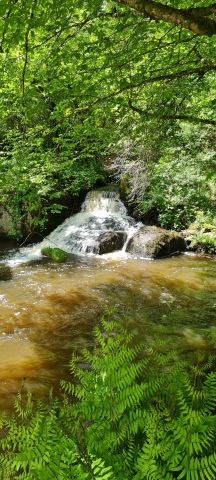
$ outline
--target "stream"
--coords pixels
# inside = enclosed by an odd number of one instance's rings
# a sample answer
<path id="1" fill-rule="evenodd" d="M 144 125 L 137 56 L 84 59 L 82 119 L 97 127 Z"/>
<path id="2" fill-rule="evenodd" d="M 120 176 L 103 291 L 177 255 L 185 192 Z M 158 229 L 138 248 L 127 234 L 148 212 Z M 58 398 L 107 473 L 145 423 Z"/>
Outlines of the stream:
<path id="1" fill-rule="evenodd" d="M 134 220 L 129 218 L 125 208 L 116 195 L 95 195 L 90 194 L 83 206 L 81 212 L 67 220 L 39 245 L 3 253 L 5 245 L 0 246 L 2 253 L 2 262 L 7 263 L 13 267 L 13 280 L 0 282 L 0 407 L 10 409 L 15 395 L 19 389 L 30 390 L 40 398 L 46 396 L 52 385 L 57 393 L 59 380 L 69 376 L 68 363 L 72 352 L 81 352 L 82 348 L 93 344 L 93 327 L 98 324 L 105 306 L 116 308 L 115 316 L 130 329 L 134 330 L 152 346 L 158 337 L 171 340 L 173 348 L 182 355 L 197 349 L 210 350 L 208 337 L 209 333 L 215 334 L 216 291 L 216 262 L 214 256 L 185 254 L 160 260 L 153 260 L 133 257 L 126 253 L 124 246 L 120 252 L 100 256 L 95 253 L 96 232 L 113 228 L 113 224 L 127 232 L 128 238 L 137 227 Z M 55 244 L 73 253 L 72 259 L 63 264 L 57 264 L 47 259 L 42 258 L 40 252 L 41 246 Z"/>

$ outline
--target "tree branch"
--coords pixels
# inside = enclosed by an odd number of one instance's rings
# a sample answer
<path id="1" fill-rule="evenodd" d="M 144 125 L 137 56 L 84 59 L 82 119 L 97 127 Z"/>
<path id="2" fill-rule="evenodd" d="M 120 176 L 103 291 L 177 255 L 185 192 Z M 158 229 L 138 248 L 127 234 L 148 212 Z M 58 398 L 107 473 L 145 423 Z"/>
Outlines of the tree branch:
<path id="1" fill-rule="evenodd" d="M 34 12 L 37 4 L 37 0 L 34 0 L 29 19 L 29 23 L 27 27 L 27 29 L 25 33 L 25 41 L 24 45 L 25 47 L 24 64 L 22 72 L 21 83 L 21 87 L 22 95 L 24 95 L 25 91 L 25 79 L 28 61 L 29 47 L 29 36 L 31 28 L 31 22 L 34 16 Z"/>
<path id="2" fill-rule="evenodd" d="M 158 113 L 153 114 L 139 108 L 133 105 L 131 100 L 129 100 L 128 103 L 129 108 L 139 114 L 146 117 L 147 118 L 154 118 L 158 117 L 162 119 L 165 120 L 172 120 L 176 121 L 178 120 L 192 123 L 196 123 L 207 124 L 216 126 L 216 120 L 207 119 L 196 117 L 186 115 L 176 114 L 170 114 L 160 115 L 158 116 Z"/>
<path id="3" fill-rule="evenodd" d="M 111 12 L 100 12 L 96 14 L 98 15 L 90 15 L 79 22 L 73 23 L 72 24 L 68 23 L 65 27 L 62 27 L 58 29 L 54 29 L 54 32 L 42 41 L 41 43 L 34 45 L 34 49 L 40 48 L 42 46 L 47 43 L 51 40 L 56 37 L 58 37 L 67 30 L 74 28 L 77 30 L 73 32 L 67 35 L 67 36 L 62 42 L 61 47 L 69 40 L 74 38 L 75 36 L 79 34 L 80 31 L 83 27 L 91 22 L 95 21 L 96 19 L 115 18 L 117 18 L 115 19 L 131 17 L 130 13 L 113 11 Z M 132 17 L 137 18 L 143 17 L 143 15 L 142 14 L 138 12 L 134 12 L 132 16 Z"/>
<path id="4" fill-rule="evenodd" d="M 216 34 L 216 20 L 210 17 L 216 13 L 216 4 L 214 3 L 207 7 L 202 7 L 183 9 L 179 9 L 151 0 L 114 0 L 117 2 L 127 6 L 146 15 L 151 19 L 158 20 L 162 20 L 178 26 L 181 26 L 192 31 L 198 35 L 205 36 L 211 36 Z"/>
<path id="5" fill-rule="evenodd" d="M 203 15 L 204 17 L 208 17 L 209 15 L 214 14 L 216 13 L 216 3 L 214 3 L 207 7 L 196 7 L 190 8 L 189 7 L 188 12 L 196 15 Z"/>
<path id="6" fill-rule="evenodd" d="M 7 11 L 4 18 L 4 25 L 2 34 L 2 38 L 0 42 L 0 52 L 3 53 L 3 45 L 7 31 L 7 26 L 11 13 L 12 15 L 13 10 L 12 5 Z M 18 0 L 14 0 L 13 6 L 15 6 L 18 2 Z"/>
<path id="7" fill-rule="evenodd" d="M 210 65 L 211 66 L 207 65 L 206 66 L 188 69 L 189 70 L 183 70 L 181 71 L 168 74 L 160 75 L 153 77 L 145 78 L 139 82 L 133 84 L 129 84 L 124 87 L 114 94 L 120 93 L 127 90 L 132 89 L 143 86 L 143 85 L 164 81 L 170 81 L 188 76 L 196 75 L 198 76 L 202 76 L 206 73 L 213 70 L 216 70 L 216 66 Z"/>
<path id="8" fill-rule="evenodd" d="M 202 76 L 209 71 L 216 69 L 216 66 L 204 66 L 204 67 L 187 70 L 171 74 L 162 75 L 154 77 L 146 78 L 141 82 L 132 84 L 131 83 L 103 97 L 100 97 L 88 105 L 82 107 L 78 107 L 73 113 L 82 114 L 87 112 L 99 104 L 108 101 L 125 92 L 129 90 L 132 91 L 133 89 L 141 87 L 147 84 L 162 81 L 171 81 L 174 79 L 179 78 L 190 75 L 195 75 Z M 178 120 L 193 123 L 202 124 L 206 124 L 216 126 L 216 120 L 196 117 L 188 115 L 180 114 L 168 114 L 158 115 L 158 113 L 152 114 L 137 107 L 133 105 L 130 99 L 128 101 L 128 105 L 130 109 L 148 118 L 154 118 L 159 117 L 164 120 L 172 120 L 176 121 Z"/>

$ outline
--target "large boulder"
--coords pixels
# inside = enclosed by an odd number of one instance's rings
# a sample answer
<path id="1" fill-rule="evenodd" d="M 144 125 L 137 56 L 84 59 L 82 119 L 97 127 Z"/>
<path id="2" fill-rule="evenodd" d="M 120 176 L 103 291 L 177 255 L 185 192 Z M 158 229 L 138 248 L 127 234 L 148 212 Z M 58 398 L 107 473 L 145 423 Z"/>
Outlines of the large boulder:
<path id="1" fill-rule="evenodd" d="M 122 249 L 127 237 L 126 233 L 122 231 L 112 232 L 114 231 L 106 231 L 102 233 L 101 233 L 98 238 L 98 242 L 97 253 L 100 255 L 110 253 L 114 251 Z"/>
<path id="2" fill-rule="evenodd" d="M 1 266 L 0 264 L 0 281 L 4 281 L 11 280 L 12 278 L 12 271 L 10 267 L 6 265 L 2 264 Z"/>
<path id="3" fill-rule="evenodd" d="M 183 237 L 179 234 L 173 231 L 169 231 L 164 229 L 148 226 L 143 226 L 138 230 L 128 243 L 127 247 L 127 251 L 135 255 L 156 259 L 165 257 L 176 254 L 185 250 L 186 248 L 186 243 Z"/>

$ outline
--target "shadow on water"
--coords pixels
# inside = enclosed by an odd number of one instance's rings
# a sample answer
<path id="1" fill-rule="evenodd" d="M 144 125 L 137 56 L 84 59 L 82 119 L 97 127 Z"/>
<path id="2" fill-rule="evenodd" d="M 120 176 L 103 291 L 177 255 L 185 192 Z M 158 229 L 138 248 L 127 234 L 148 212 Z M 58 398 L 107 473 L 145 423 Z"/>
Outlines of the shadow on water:
<path id="1" fill-rule="evenodd" d="M 65 264 L 54 264 L 46 260 L 17 265 L 14 269 L 13 280 L 0 283 L 0 390 L 1 406 L 9 406 L 15 393 L 22 385 L 25 390 L 33 390 L 39 397 L 46 395 L 52 384 L 57 390 L 59 379 L 68 375 L 68 361 L 73 351 L 80 352 L 84 346 L 91 346 L 93 342 L 92 328 L 99 322 L 105 305 L 116 306 L 115 314 L 128 328 L 133 329 L 152 346 L 157 336 L 170 339 L 176 350 L 185 354 L 192 349 L 208 349 L 207 336 L 210 330 L 215 328 L 215 320 L 216 298 L 215 294 L 216 280 L 216 263 L 214 257 L 184 255 L 158 261 L 128 259 L 122 260 L 105 260 L 94 257 L 74 257 Z"/>

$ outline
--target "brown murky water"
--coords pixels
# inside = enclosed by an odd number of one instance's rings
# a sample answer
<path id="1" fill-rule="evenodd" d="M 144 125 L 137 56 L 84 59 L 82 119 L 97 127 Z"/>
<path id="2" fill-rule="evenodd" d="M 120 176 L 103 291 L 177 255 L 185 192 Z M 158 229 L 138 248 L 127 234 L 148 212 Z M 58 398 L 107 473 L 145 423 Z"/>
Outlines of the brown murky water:
<path id="1" fill-rule="evenodd" d="M 117 306 L 117 314 L 124 323 L 135 329 L 150 342 L 158 335 L 172 337 L 175 347 L 186 351 L 191 348 L 207 348 L 208 343 L 206 338 L 209 330 L 216 328 L 215 318 L 216 306 L 216 257 L 182 255 L 178 257 L 158 261 L 136 260 L 101 259 L 82 257 L 75 259 L 74 262 L 60 265 L 49 263 L 35 262 L 31 264 L 23 264 L 15 267 L 13 280 L 0 283 L 0 406 L 9 406 L 18 389 L 32 390 L 39 396 L 45 395 L 52 385 L 57 386 L 60 379 L 68 375 L 68 362 L 73 351 L 80 351 L 83 346 L 91 345 L 93 341 L 92 328 L 98 323 L 105 304 Z"/>

